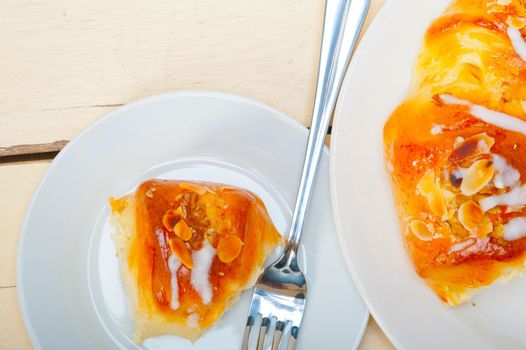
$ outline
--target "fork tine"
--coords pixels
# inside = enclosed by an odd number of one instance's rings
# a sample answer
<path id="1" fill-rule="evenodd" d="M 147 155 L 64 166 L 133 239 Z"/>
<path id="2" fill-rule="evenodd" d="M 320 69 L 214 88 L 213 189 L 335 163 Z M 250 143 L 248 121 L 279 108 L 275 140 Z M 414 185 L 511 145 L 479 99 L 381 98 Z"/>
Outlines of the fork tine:
<path id="1" fill-rule="evenodd" d="M 296 343 L 299 331 L 299 327 L 295 326 L 294 325 L 291 329 L 291 331 L 288 343 L 287 350 L 294 350 L 296 346 Z"/>
<path id="2" fill-rule="evenodd" d="M 268 334 L 270 323 L 270 319 L 266 317 L 265 317 L 263 318 L 262 318 L 257 345 L 256 350 L 263 350 L 265 339 L 267 334 Z"/>
<path id="3" fill-rule="evenodd" d="M 279 348 L 283 332 L 285 327 L 285 323 L 281 321 L 277 321 L 274 335 L 273 339 L 272 346 L 271 350 L 278 350 Z"/>
<path id="4" fill-rule="evenodd" d="M 248 350 L 248 346 L 250 334 L 252 328 L 254 324 L 255 320 L 253 316 L 249 316 L 247 319 L 247 321 L 244 332 L 242 345 L 241 350 Z"/>

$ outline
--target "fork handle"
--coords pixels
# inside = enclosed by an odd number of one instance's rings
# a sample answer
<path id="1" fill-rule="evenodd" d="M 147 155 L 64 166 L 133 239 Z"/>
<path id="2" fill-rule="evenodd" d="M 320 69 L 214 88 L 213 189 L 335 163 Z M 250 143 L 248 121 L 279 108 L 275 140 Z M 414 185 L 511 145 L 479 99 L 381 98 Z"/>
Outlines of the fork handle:
<path id="1" fill-rule="evenodd" d="M 324 145 L 327 132 L 344 76 L 348 66 L 361 29 L 370 4 L 370 0 L 326 0 L 324 24 L 316 93 L 311 125 L 304 164 L 289 235 L 289 242 L 285 252 L 288 257 L 291 252 L 296 253 L 301 238 L 315 178 Z"/>

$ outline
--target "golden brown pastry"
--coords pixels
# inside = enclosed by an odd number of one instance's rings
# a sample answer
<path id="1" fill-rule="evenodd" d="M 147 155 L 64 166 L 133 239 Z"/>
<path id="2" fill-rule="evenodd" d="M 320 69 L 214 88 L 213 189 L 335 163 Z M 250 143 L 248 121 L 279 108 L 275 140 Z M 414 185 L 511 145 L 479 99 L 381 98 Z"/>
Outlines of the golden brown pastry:
<path id="1" fill-rule="evenodd" d="M 135 192 L 119 199 L 110 199 L 113 214 L 112 221 L 117 230 L 114 239 L 120 261 L 122 274 L 134 319 L 135 340 L 138 344 L 146 338 L 169 334 L 179 335 L 194 341 L 220 318 L 226 309 L 235 302 L 242 291 L 252 286 L 259 275 L 266 256 L 283 240 L 273 225 L 262 201 L 249 191 L 217 184 L 181 181 L 152 180 L 142 183 Z"/>
<path id="2" fill-rule="evenodd" d="M 482 287 L 507 280 L 523 270 L 526 254 L 526 82 L 526 12 L 524 0 L 455 0 L 428 28 L 414 73 L 412 86 L 405 101 L 393 112 L 384 127 L 384 138 L 387 168 L 392 178 L 393 189 L 406 247 L 417 272 L 445 303 L 454 306 L 466 301 Z"/>

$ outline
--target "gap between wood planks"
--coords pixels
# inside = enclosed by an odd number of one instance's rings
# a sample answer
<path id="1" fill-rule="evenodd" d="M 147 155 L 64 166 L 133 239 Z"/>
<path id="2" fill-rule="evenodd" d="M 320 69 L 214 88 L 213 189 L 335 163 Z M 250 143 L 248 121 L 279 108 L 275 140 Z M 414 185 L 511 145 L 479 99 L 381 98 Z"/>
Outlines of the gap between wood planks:
<path id="1" fill-rule="evenodd" d="M 18 145 L 7 147 L 0 147 L 0 164 L 6 164 L 28 162 L 47 160 L 53 159 L 68 142 L 67 140 L 61 140 L 50 143 Z"/>
<path id="2" fill-rule="evenodd" d="M 0 164 L 17 163 L 50 160 L 54 159 L 58 153 L 62 150 L 69 141 L 67 140 L 61 140 L 50 143 L 17 145 L 6 147 L 0 147 Z M 331 135 L 332 131 L 332 126 L 329 126 L 328 135 Z"/>

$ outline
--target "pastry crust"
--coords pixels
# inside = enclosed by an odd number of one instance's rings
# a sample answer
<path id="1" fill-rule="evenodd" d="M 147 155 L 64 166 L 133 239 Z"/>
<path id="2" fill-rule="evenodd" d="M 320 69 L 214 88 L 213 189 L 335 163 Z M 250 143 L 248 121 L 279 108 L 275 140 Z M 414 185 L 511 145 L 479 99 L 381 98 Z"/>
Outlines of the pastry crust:
<path id="1" fill-rule="evenodd" d="M 526 12 L 524 0 L 457 0 L 452 2 L 443 14 L 432 23 L 426 32 L 421 53 L 417 60 L 411 87 L 406 99 L 393 113 L 384 126 L 384 139 L 387 168 L 392 178 L 394 196 L 399 215 L 405 245 L 417 272 L 447 305 L 455 306 L 469 300 L 480 288 L 494 283 L 507 281 L 522 271 L 526 256 L 526 189 L 523 185 L 526 179 L 526 47 L 525 36 Z"/>
<path id="2" fill-rule="evenodd" d="M 212 326 L 237 299 L 242 291 L 253 286 L 261 272 L 264 259 L 283 240 L 273 225 L 264 205 L 257 196 L 248 191 L 224 185 L 198 182 L 158 180 L 149 180 L 140 185 L 135 192 L 119 199 L 110 199 L 112 210 L 112 224 L 117 228 L 113 237 L 120 262 L 121 273 L 129 299 L 134 321 L 134 342 L 140 343 L 147 338 L 170 334 L 177 335 L 195 341 L 207 329 Z"/>

